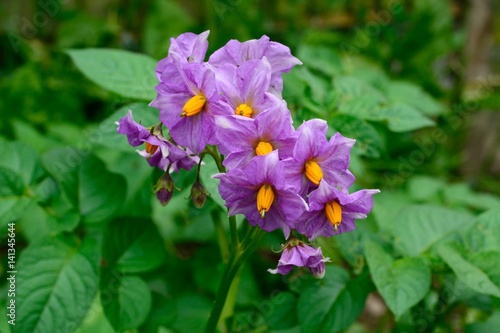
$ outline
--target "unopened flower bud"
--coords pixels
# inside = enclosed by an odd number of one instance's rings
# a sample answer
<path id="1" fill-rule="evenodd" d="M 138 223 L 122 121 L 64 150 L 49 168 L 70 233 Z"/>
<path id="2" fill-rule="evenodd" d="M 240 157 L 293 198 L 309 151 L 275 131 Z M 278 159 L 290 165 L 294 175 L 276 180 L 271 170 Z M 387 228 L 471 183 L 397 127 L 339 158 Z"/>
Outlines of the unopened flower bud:
<path id="1" fill-rule="evenodd" d="M 191 189 L 191 198 L 193 203 L 196 208 L 202 208 L 206 201 L 207 196 L 208 194 L 205 188 L 202 183 L 198 180 L 193 184 L 193 185 Z"/>
<path id="2" fill-rule="evenodd" d="M 159 179 L 156 184 L 153 192 L 155 193 L 157 198 L 162 205 L 165 206 L 168 204 L 172 196 L 174 189 L 174 185 L 173 181 L 171 177 L 168 173 L 164 173 Z"/>

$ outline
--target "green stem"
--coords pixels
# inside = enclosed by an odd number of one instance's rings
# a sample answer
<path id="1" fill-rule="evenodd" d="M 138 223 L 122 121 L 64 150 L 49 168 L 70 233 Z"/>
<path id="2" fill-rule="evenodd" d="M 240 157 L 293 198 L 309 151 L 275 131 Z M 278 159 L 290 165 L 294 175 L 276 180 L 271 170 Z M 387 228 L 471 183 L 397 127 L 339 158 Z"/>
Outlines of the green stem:
<path id="1" fill-rule="evenodd" d="M 223 262 L 227 262 L 229 258 L 230 252 L 229 246 L 226 234 L 220 218 L 219 209 L 214 209 L 211 211 L 211 215 L 215 225 L 216 231 L 216 235 L 218 242 L 221 255 Z"/>
<path id="2" fill-rule="evenodd" d="M 229 216 L 229 222 L 231 239 L 232 252 L 237 251 L 239 243 L 237 227 L 236 221 L 236 217 L 234 216 Z"/>
<path id="3" fill-rule="evenodd" d="M 215 332 L 218 323 L 232 285 L 234 279 L 241 267 L 248 258 L 255 248 L 263 233 L 261 229 L 257 227 L 253 227 L 237 248 L 236 251 L 232 251 L 224 273 L 216 296 L 215 303 L 212 309 L 207 325 L 205 329 L 205 333 L 211 333 Z M 236 294 L 230 296 L 236 298 L 237 288 L 232 288 L 232 293 Z"/>

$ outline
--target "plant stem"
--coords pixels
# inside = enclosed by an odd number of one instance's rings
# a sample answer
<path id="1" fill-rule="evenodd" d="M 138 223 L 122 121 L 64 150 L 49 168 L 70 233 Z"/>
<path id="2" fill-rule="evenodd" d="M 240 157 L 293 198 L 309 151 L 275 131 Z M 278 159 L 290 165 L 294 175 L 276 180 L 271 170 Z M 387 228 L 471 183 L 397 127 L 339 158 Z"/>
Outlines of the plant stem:
<path id="1" fill-rule="evenodd" d="M 229 258 L 230 254 L 230 250 L 228 242 L 226 233 L 222 224 L 220 217 L 220 210 L 218 209 L 214 209 L 211 211 L 211 215 L 215 225 L 217 241 L 218 241 L 220 251 L 223 262 L 227 262 Z"/>
<path id="2" fill-rule="evenodd" d="M 238 273 L 241 267 L 248 258 L 255 248 L 263 233 L 261 229 L 257 227 L 251 228 L 246 236 L 241 243 L 237 246 L 236 250 L 232 250 L 216 296 L 215 303 L 212 309 L 207 325 L 205 329 L 205 333 L 211 333 L 215 332 L 218 323 L 229 293 L 230 292 L 235 294 L 230 296 L 236 298 L 237 288 L 230 288 L 235 277 Z"/>

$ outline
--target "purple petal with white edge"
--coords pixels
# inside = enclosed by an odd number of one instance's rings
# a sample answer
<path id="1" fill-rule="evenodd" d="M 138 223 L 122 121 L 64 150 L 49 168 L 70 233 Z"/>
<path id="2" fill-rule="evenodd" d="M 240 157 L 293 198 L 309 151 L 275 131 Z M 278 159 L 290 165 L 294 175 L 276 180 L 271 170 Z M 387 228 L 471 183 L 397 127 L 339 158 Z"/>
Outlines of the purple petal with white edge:
<path id="1" fill-rule="evenodd" d="M 171 44 L 169 50 L 169 56 L 172 56 L 182 62 L 201 62 L 204 60 L 206 52 L 208 48 L 208 41 L 207 41 L 210 31 L 206 31 L 198 35 L 191 33 L 185 33 L 180 35 L 176 38 L 171 38 Z"/>
<path id="2" fill-rule="evenodd" d="M 295 246 L 287 246 L 283 251 L 280 259 L 277 268 L 273 270 L 271 269 L 267 271 L 273 274 L 288 274 L 292 270 L 293 266 L 302 267 L 309 267 L 312 272 L 320 274 L 321 269 L 324 262 L 330 260 L 327 258 L 323 258 L 321 248 L 314 249 L 314 248 L 301 242 Z"/>
<path id="3" fill-rule="evenodd" d="M 151 135 L 147 129 L 143 126 L 136 122 L 133 118 L 131 109 L 129 110 L 126 116 L 122 118 L 118 121 L 118 125 L 117 132 L 120 134 L 126 134 L 130 145 L 135 147 L 140 145 L 144 143 L 144 141 L 147 137 Z"/>
<path id="4" fill-rule="evenodd" d="M 221 100 L 225 101 L 230 107 L 234 113 L 236 106 L 244 103 L 241 92 L 238 88 L 238 68 L 231 64 L 226 64 L 221 67 L 213 69 L 216 75 L 216 84 L 217 88 L 221 95 Z"/>
<path id="5" fill-rule="evenodd" d="M 273 73 L 280 72 L 289 72 L 294 66 L 303 64 L 300 60 L 292 55 L 290 49 L 286 46 L 280 43 L 271 41 L 268 46 L 264 54 L 268 59 L 271 65 L 272 71 Z"/>
<path id="6" fill-rule="evenodd" d="M 232 169 L 239 168 L 244 168 L 252 159 L 255 155 L 254 149 L 248 148 L 249 149 L 228 154 L 226 158 L 224 159 L 223 164 L 225 166 L 230 170 Z"/>
<path id="7" fill-rule="evenodd" d="M 362 190 L 349 194 L 349 202 L 345 204 L 343 208 L 345 212 L 354 213 L 354 212 L 364 214 L 368 214 L 371 210 L 373 206 L 373 195 L 381 192 L 377 189 L 370 189 L 368 190 Z"/>
<path id="8" fill-rule="evenodd" d="M 188 91 L 180 93 L 172 94 L 163 94 L 159 93 L 158 95 L 149 105 L 156 108 L 160 110 L 160 114 L 159 119 L 166 127 L 171 128 L 173 127 L 184 118 L 180 117 L 184 104 L 193 96 Z"/>
<path id="9" fill-rule="evenodd" d="M 257 156 L 252 159 L 244 169 L 245 172 L 250 183 L 257 185 L 261 185 L 266 183 L 271 184 L 278 190 L 281 190 L 285 188 L 285 181 L 283 167 L 279 160 L 278 153 L 276 150 L 264 156 Z"/>
<path id="10" fill-rule="evenodd" d="M 307 194 L 306 191 L 309 186 L 309 182 L 303 174 L 304 162 L 297 161 L 293 158 L 287 158 L 283 160 L 285 175 L 288 187 L 295 189 L 299 194 L 303 196 Z"/>
<path id="11" fill-rule="evenodd" d="M 226 152 L 231 153 L 251 149 L 252 147 L 252 143 L 256 137 L 256 130 L 254 122 L 249 119 L 242 121 L 237 116 L 231 115 L 233 116 L 215 116 L 216 134 L 222 146 Z"/>
<path id="12" fill-rule="evenodd" d="M 238 68 L 238 87 L 242 95 L 244 101 L 251 105 L 261 104 L 266 92 L 270 86 L 271 69 L 270 65 L 265 57 L 261 60 L 251 60 L 244 63 Z"/>
<path id="13" fill-rule="evenodd" d="M 195 154 L 199 154 L 205 148 L 208 141 L 207 133 L 203 132 L 203 117 L 202 113 L 189 117 L 182 117 L 174 126 L 170 128 L 170 134 L 177 144 L 188 148 Z"/>
<path id="14" fill-rule="evenodd" d="M 297 161 L 304 162 L 314 157 L 319 155 L 322 149 L 327 143 L 326 138 L 326 134 L 328 127 L 326 121 L 318 119 L 312 119 L 301 124 L 297 130 L 298 134 L 297 143 L 294 150 L 294 157 Z"/>
<path id="15" fill-rule="evenodd" d="M 287 220 L 288 225 L 293 228 L 295 223 L 294 222 L 297 218 L 301 216 L 304 212 L 308 210 L 307 204 L 301 196 L 296 193 L 289 190 L 280 191 L 276 197 L 277 203 L 280 207 L 284 214 Z"/>
<path id="16" fill-rule="evenodd" d="M 256 116 L 254 121 L 257 131 L 257 136 L 261 138 L 270 140 L 283 139 L 291 136 L 295 131 L 292 124 L 292 120 L 290 112 L 287 107 L 285 101 L 270 96 L 270 100 L 272 103 L 272 107 Z"/>

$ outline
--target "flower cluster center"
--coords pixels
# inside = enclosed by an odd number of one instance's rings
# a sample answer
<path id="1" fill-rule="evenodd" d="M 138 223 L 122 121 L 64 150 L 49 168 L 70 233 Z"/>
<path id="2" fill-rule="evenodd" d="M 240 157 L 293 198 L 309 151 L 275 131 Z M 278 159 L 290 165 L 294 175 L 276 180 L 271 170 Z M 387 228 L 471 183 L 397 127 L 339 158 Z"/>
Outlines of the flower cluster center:
<path id="1" fill-rule="evenodd" d="M 320 167 L 315 161 L 311 160 L 310 160 L 305 163 L 305 174 L 306 176 L 313 184 L 318 185 L 323 177 L 323 173 Z"/>
<path id="2" fill-rule="evenodd" d="M 261 215 L 261 219 L 265 217 L 265 213 L 268 212 L 275 199 L 275 195 L 271 186 L 267 184 L 263 184 L 265 185 L 262 185 L 257 194 L 257 199 L 256 201 L 257 205 L 257 209 Z"/>
<path id="3" fill-rule="evenodd" d="M 202 111 L 206 103 L 206 98 L 203 94 L 199 94 L 194 96 L 187 101 L 184 106 L 181 114 L 179 115 L 182 117 L 188 117 L 196 115 Z"/>
<path id="4" fill-rule="evenodd" d="M 325 206 L 325 213 L 327 218 L 332 225 L 335 229 L 336 232 L 338 227 L 341 224 L 342 220 L 342 209 L 340 205 L 336 200 L 328 202 Z"/>
<path id="5" fill-rule="evenodd" d="M 255 149 L 255 152 L 257 156 L 263 156 L 268 154 L 272 152 L 273 151 L 273 147 L 272 146 L 269 142 L 261 141 L 260 141 Z"/>
<path id="6" fill-rule="evenodd" d="M 235 113 L 236 115 L 240 115 L 243 116 L 248 117 L 250 118 L 252 116 L 253 112 L 252 108 L 249 105 L 245 104 L 241 104 L 236 108 Z"/>

